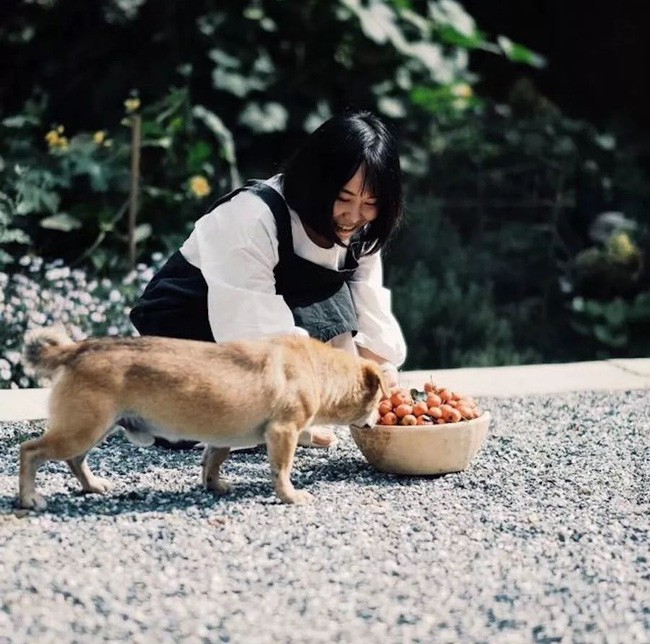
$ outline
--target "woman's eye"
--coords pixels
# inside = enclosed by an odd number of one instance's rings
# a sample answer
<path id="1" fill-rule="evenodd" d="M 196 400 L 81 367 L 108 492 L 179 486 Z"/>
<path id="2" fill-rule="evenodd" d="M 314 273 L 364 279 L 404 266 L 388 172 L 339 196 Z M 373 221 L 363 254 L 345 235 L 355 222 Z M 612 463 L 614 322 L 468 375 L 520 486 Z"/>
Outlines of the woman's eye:
<path id="1" fill-rule="evenodd" d="M 345 198 L 341 197 L 338 197 L 338 201 L 346 203 L 350 202 L 350 199 Z"/>

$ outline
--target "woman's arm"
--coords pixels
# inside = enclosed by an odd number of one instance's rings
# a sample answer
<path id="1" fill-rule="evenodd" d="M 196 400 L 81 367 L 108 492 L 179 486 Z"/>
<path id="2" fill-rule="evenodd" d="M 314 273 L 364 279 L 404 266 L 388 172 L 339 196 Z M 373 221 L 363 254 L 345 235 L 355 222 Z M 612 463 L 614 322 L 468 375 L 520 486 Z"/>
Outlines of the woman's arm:
<path id="1" fill-rule="evenodd" d="M 355 339 L 360 355 L 376 361 L 381 364 L 386 363 L 397 366 L 403 364 L 406 356 L 406 346 L 400 326 L 391 309 L 390 291 L 383 286 L 383 273 L 380 252 L 361 258 L 353 279 L 349 283 L 359 323 L 359 330 Z"/>
<path id="2" fill-rule="evenodd" d="M 194 232 L 181 249 L 186 259 L 200 269 L 208 285 L 208 315 L 212 332 L 217 342 L 285 333 L 308 334 L 305 330 L 295 326 L 292 313 L 281 295 L 276 294 L 274 268 L 278 260 L 278 243 L 274 218 L 267 206 L 257 197 L 248 193 L 241 193 L 197 221 Z"/>

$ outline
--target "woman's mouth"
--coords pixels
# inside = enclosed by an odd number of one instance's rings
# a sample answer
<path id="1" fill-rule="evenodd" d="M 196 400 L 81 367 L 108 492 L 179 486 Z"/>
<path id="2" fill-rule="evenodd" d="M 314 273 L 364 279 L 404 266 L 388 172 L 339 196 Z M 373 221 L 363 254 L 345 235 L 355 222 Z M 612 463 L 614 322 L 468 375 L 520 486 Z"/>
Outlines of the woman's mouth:
<path id="1" fill-rule="evenodd" d="M 337 233 L 346 234 L 350 234 L 354 232 L 357 228 L 357 226 L 351 226 L 347 227 L 336 224 L 336 229 Z"/>

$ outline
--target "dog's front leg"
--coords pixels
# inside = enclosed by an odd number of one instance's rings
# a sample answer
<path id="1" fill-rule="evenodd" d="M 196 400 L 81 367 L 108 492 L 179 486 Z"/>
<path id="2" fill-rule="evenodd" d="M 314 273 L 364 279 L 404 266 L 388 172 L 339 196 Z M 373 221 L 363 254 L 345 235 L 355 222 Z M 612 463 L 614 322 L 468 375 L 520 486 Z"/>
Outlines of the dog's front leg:
<path id="1" fill-rule="evenodd" d="M 284 503 L 300 504 L 312 502 L 313 496 L 305 490 L 296 490 L 290 480 L 290 476 L 299 433 L 298 428 L 294 423 L 271 422 L 267 427 L 265 435 L 268 455 L 271 468 L 272 479 L 276 493 Z"/>
<path id="2" fill-rule="evenodd" d="M 219 494 L 225 494 L 230 490 L 230 486 L 224 479 L 220 478 L 220 467 L 230 454 L 230 448 L 219 448 L 207 445 L 204 450 L 201 460 L 202 470 L 202 481 L 205 488 L 213 491 Z"/>

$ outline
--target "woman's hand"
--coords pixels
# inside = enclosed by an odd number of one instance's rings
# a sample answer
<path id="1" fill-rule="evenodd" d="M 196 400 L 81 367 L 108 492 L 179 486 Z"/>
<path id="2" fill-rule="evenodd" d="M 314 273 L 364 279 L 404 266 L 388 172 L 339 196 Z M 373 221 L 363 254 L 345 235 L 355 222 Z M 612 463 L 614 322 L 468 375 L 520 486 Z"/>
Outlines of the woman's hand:
<path id="1" fill-rule="evenodd" d="M 384 374 L 386 380 L 386 384 L 391 390 L 399 385 L 398 380 L 399 376 L 397 368 L 393 364 L 388 362 L 383 362 L 380 366 Z"/>

